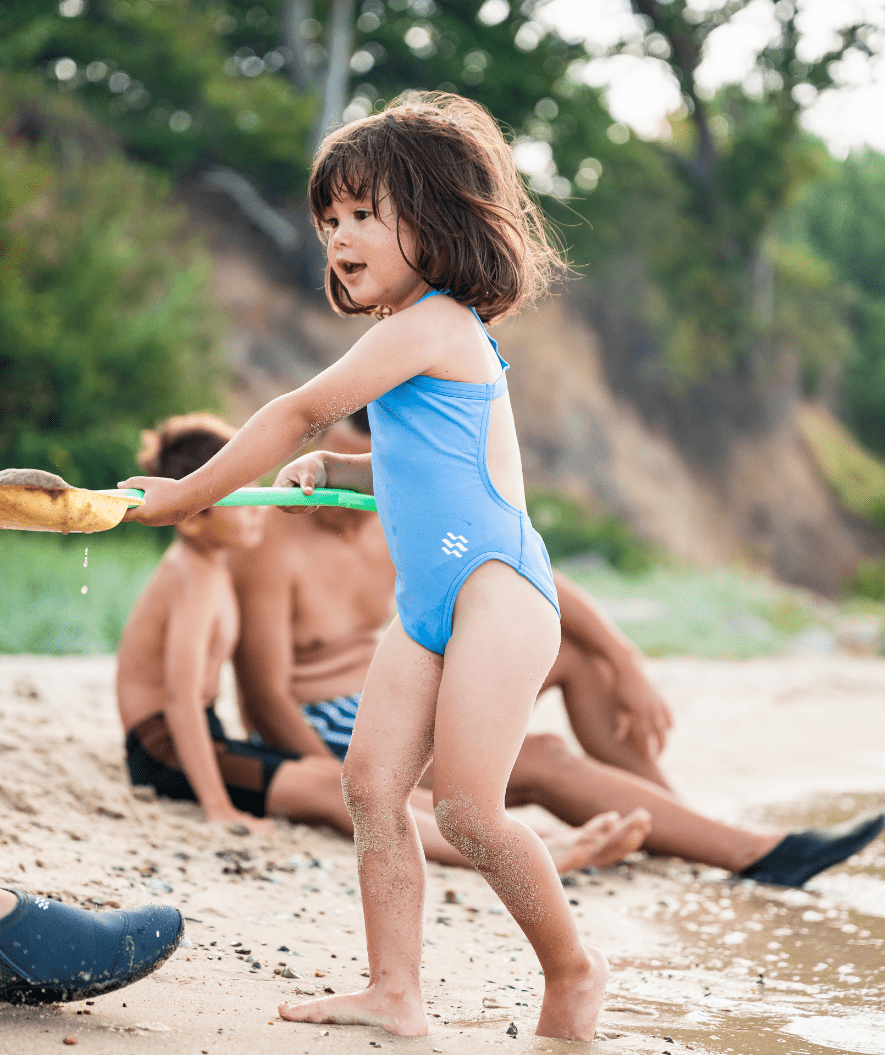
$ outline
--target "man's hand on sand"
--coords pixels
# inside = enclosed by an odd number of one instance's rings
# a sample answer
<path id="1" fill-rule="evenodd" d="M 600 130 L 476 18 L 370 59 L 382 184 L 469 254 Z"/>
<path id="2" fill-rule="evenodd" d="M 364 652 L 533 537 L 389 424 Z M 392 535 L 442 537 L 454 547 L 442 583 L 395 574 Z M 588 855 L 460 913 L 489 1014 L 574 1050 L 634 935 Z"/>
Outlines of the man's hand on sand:
<path id="1" fill-rule="evenodd" d="M 211 813 L 207 812 L 206 818 L 209 823 L 219 825 L 232 830 L 238 830 L 236 834 L 243 834 L 243 829 L 266 838 L 276 838 L 277 832 L 273 820 L 269 818 L 260 818 L 246 812 L 237 810 L 233 809 Z"/>
<path id="2" fill-rule="evenodd" d="M 669 706 L 648 681 L 639 666 L 618 671 L 615 691 L 616 725 L 615 735 L 618 740 L 632 740 L 646 758 L 654 760 L 662 753 L 668 734 L 673 725 L 673 717 Z"/>

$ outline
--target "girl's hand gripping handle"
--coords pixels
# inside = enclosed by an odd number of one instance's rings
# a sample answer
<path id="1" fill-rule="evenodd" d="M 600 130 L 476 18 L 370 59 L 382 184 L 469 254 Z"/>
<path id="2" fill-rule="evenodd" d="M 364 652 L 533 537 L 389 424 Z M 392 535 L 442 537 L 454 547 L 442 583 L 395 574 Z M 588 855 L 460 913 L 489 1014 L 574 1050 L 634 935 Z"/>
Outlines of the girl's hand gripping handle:
<path id="1" fill-rule="evenodd" d="M 312 452 L 296 459 L 281 470 L 274 481 L 274 487 L 299 487 L 305 495 L 311 495 L 316 488 L 328 487 L 328 477 L 326 465 L 327 452 Z M 318 506 L 288 506 L 279 508 L 288 513 L 299 514 L 314 512 Z"/>
<path id="2" fill-rule="evenodd" d="M 137 489 L 143 491 L 145 504 L 128 509 L 122 520 L 127 521 L 135 520 L 149 526 L 164 526 L 176 523 L 188 516 L 192 511 L 182 506 L 180 493 L 181 489 L 181 482 L 173 479 L 136 476 L 121 482 L 116 486 L 122 489 Z"/>
<path id="3" fill-rule="evenodd" d="M 325 451 L 315 451 L 298 458 L 284 467 L 277 476 L 274 487 L 300 487 L 304 494 L 311 495 L 316 489 L 336 488 L 368 494 L 372 493 L 372 478 L 371 455 L 367 454 L 352 455 Z M 286 512 L 295 513 L 310 512 L 315 506 L 284 507 Z"/>

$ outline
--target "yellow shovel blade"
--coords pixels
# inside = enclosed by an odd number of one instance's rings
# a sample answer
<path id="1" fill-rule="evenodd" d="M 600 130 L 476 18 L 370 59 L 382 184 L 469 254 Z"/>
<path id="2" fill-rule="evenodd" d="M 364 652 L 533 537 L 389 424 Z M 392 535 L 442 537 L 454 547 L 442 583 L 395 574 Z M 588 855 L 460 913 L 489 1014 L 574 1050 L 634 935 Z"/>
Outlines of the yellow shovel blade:
<path id="1" fill-rule="evenodd" d="M 58 489 L 35 486 L 7 486 L 0 486 L 0 527 L 24 530 L 62 532 L 91 532 L 107 530 L 118 525 L 129 507 L 144 504 L 144 500 L 119 491 L 95 491 L 77 488 Z"/>

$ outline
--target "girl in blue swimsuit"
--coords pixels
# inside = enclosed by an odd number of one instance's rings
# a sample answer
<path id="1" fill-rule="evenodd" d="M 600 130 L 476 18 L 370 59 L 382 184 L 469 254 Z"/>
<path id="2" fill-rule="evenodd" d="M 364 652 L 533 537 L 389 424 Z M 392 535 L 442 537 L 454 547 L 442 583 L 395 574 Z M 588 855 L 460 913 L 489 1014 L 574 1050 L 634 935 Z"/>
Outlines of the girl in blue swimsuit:
<path id="1" fill-rule="evenodd" d="M 538 1035 L 592 1041 L 608 969 L 600 951 L 583 946 L 552 861 L 538 837 L 504 811 L 504 792 L 538 692 L 559 650 L 558 605 L 546 552 L 526 513 L 521 466 L 502 357 L 484 328 L 543 291 L 559 263 L 496 123 L 478 105 L 452 95 L 433 94 L 409 98 L 330 134 L 321 147 L 311 176 L 310 203 L 328 252 L 327 293 L 337 311 L 382 319 L 346 355 L 303 387 L 269 403 L 204 467 L 180 481 L 135 477 L 122 486 L 143 487 L 147 502 L 130 517 L 154 524 L 180 520 L 260 476 L 335 421 L 368 404 L 374 442 L 371 457 L 314 452 L 287 464 L 276 484 L 374 491 L 397 574 L 397 616 L 387 630 L 369 671 L 343 773 L 345 795 L 354 821 L 371 975 L 365 991 L 280 1007 L 283 1017 L 300 1021 L 374 1024 L 400 1035 L 424 1035 L 428 1028 L 419 988 L 425 863 L 407 800 L 432 758 L 437 821 L 445 837 L 468 857 L 497 893 L 536 950 L 546 978 Z"/>

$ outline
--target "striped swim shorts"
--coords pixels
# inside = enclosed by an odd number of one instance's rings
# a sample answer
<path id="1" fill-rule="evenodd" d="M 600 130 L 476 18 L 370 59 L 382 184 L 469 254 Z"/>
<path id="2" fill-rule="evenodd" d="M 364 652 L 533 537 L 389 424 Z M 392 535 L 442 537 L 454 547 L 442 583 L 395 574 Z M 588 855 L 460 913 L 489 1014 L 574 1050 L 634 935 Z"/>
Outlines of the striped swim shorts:
<path id="1" fill-rule="evenodd" d="M 301 710 L 333 753 L 343 761 L 349 747 L 361 694 L 356 694 L 349 696 L 340 696 L 330 700 L 303 705 Z"/>

